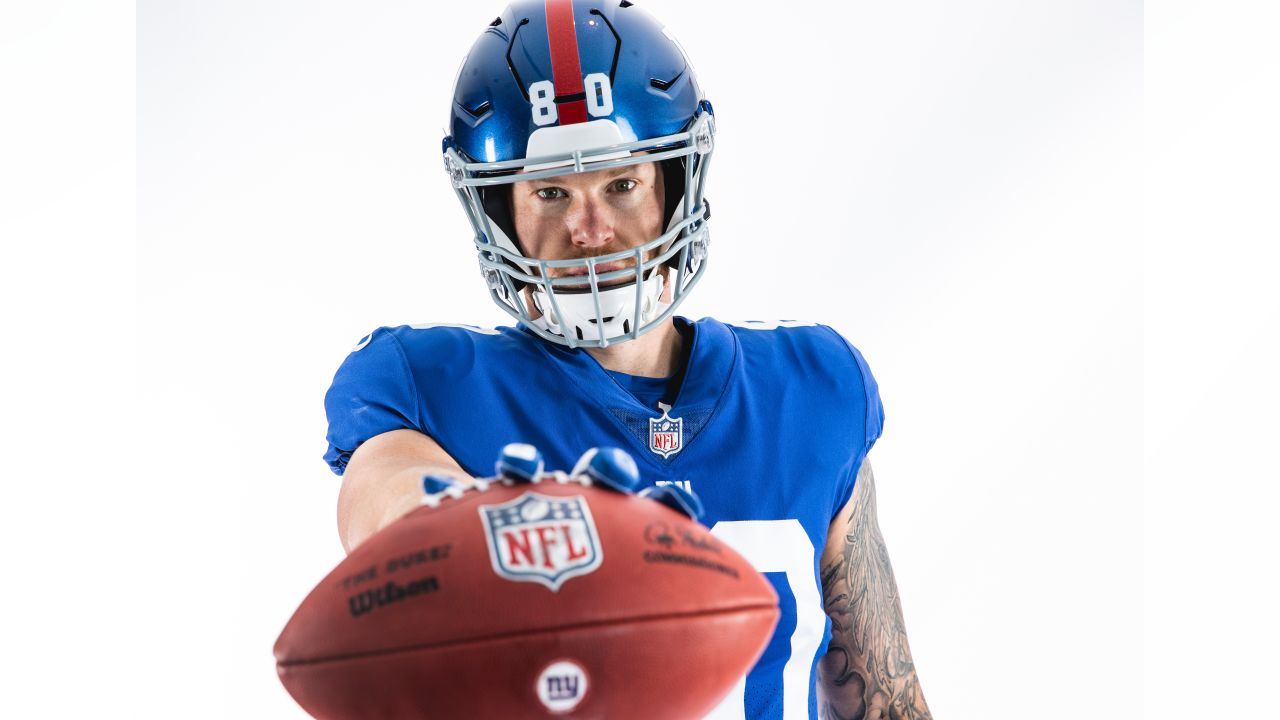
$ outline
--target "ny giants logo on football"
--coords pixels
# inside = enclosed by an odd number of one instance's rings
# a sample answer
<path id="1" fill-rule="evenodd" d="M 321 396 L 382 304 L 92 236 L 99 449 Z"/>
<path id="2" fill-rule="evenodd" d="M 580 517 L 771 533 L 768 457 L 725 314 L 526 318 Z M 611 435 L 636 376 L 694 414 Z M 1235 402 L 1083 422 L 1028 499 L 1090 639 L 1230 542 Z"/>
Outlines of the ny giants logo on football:
<path id="1" fill-rule="evenodd" d="M 591 573 L 602 564 L 602 553 L 598 533 L 586 501 L 582 496 L 557 497 L 528 492 L 515 499 L 498 505 L 481 505 L 479 511 L 485 530 L 492 566 L 496 574 L 511 581 L 538 582 L 555 592 L 568 579 Z"/>

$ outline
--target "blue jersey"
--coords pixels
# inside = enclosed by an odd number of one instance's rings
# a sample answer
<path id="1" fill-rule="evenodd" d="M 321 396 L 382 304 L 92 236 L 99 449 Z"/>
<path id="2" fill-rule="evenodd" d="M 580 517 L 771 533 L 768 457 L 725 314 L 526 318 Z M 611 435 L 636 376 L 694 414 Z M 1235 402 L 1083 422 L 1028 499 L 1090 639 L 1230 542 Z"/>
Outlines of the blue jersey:
<path id="1" fill-rule="evenodd" d="M 858 469 L 882 428 L 883 412 L 876 384 L 862 355 L 829 326 L 747 323 L 731 326 L 706 318 L 695 323 L 676 317 L 677 327 L 692 341 L 679 391 L 661 408 L 640 382 L 604 370 L 587 352 L 551 344 L 518 327 L 492 330 L 455 326 L 406 326 L 379 329 L 363 340 L 341 366 L 325 399 L 329 423 L 327 462 L 340 475 L 352 453 L 365 439 L 403 427 L 428 434 L 472 476 L 490 476 L 502 446 L 515 441 L 539 447 L 549 468 L 569 469 L 586 448 L 612 445 L 629 451 L 637 461 L 644 485 L 678 482 L 698 495 L 705 507 L 704 522 L 766 575 L 778 592 L 782 611 L 775 634 L 755 667 L 715 716 L 784 719 L 816 718 L 815 668 L 829 641 L 830 623 L 823 609 L 819 563 L 831 521 L 850 498 Z"/>

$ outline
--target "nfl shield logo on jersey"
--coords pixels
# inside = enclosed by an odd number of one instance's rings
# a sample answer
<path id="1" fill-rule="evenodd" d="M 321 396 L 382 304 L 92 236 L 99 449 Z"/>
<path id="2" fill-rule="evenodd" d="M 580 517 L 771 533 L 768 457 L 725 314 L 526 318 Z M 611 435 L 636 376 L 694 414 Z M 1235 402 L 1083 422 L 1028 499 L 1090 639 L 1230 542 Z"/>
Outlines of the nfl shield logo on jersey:
<path id="1" fill-rule="evenodd" d="M 649 447 L 651 451 L 661 456 L 665 459 L 678 452 L 682 449 L 683 441 L 683 418 L 673 418 L 668 415 L 669 408 L 663 407 L 663 415 L 659 418 L 649 418 Z"/>
<path id="2" fill-rule="evenodd" d="M 479 510 L 485 529 L 493 570 L 501 577 L 514 581 L 539 582 L 555 592 L 568 579 L 593 572 L 602 563 L 602 552 L 596 527 L 585 499 L 581 496 L 559 497 L 527 492 L 514 500 L 496 505 L 481 505 Z"/>

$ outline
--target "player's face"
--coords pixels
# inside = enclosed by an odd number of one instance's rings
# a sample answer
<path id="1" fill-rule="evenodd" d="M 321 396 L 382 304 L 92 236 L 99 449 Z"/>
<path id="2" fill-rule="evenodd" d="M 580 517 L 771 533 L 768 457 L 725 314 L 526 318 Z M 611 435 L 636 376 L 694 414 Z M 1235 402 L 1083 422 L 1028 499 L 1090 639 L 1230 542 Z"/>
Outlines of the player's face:
<path id="1" fill-rule="evenodd" d="M 554 260 L 596 257 L 634 248 L 659 236 L 662 232 L 663 187 L 660 169 L 653 163 L 513 183 L 512 202 L 516 231 L 526 256 Z M 632 267 L 634 260 L 596 266 L 600 273 Z M 552 269 L 553 277 L 586 273 L 585 269 Z"/>

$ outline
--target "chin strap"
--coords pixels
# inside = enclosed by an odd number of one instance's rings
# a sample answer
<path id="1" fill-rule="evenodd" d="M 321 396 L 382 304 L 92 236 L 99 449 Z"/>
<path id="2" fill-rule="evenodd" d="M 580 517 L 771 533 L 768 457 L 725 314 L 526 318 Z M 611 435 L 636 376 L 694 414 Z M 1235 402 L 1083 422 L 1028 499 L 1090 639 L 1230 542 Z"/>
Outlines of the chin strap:
<path id="1" fill-rule="evenodd" d="M 532 288 L 533 303 L 542 315 L 532 323 L 551 333 L 585 342 L 614 341 L 633 339 L 655 318 L 659 317 L 670 305 L 660 300 L 665 286 L 663 274 L 655 269 L 643 283 L 640 298 L 639 327 L 634 326 L 636 314 L 636 292 L 634 282 L 612 287 L 578 292 L 554 291 L 554 304 L 548 293 L 547 285 L 537 285 Z M 596 300 L 598 296 L 600 312 L 597 317 Z"/>

